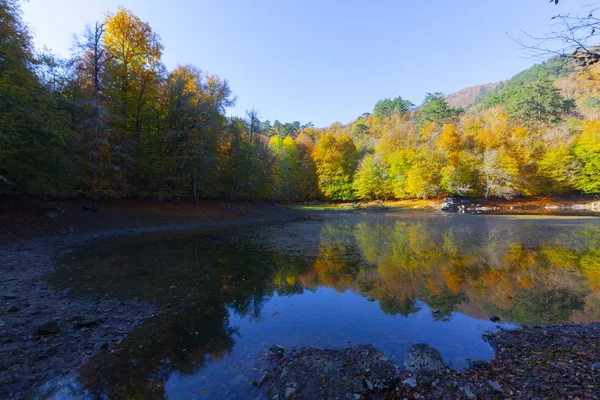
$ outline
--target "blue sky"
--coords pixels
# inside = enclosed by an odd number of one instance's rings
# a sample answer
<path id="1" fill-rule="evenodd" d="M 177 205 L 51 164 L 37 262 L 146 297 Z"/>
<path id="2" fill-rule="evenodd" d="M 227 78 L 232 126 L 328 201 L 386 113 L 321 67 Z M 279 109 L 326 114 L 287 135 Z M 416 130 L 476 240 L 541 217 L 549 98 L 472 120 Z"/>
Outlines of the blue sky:
<path id="1" fill-rule="evenodd" d="M 307 122 L 323 127 L 337 121 L 348 122 L 372 108 L 381 98 L 401 96 L 419 105 L 427 92 L 451 93 L 468 86 L 506 79 L 533 64 L 507 35 L 518 36 L 521 29 L 535 34 L 548 31 L 552 16 L 558 13 L 580 12 L 591 0 L 562 0 L 557 7 L 546 0 L 364 0 L 120 0 L 30 0 L 23 3 L 24 18 L 34 33 L 36 47 L 46 46 L 59 55 L 68 55 L 73 33 L 81 32 L 85 25 L 102 19 L 106 11 L 114 11 L 122 4 L 151 25 L 160 36 L 165 47 L 163 61 L 169 68 L 188 63 L 227 79 L 238 99 L 237 105 L 230 113 L 238 116 L 253 107 L 260 111 L 262 119 Z"/>

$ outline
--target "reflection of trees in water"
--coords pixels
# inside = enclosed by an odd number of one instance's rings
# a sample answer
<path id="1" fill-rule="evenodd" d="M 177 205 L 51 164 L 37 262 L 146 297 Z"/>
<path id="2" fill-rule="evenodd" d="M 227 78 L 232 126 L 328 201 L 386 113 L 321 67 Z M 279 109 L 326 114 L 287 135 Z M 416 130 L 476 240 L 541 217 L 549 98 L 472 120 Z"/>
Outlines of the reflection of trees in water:
<path id="1" fill-rule="evenodd" d="M 273 294 L 273 277 L 286 269 L 303 264 L 303 258 L 267 252 L 259 252 L 251 247 L 231 245 L 221 238 L 217 240 L 185 236 L 171 239 L 133 242 L 124 247 L 108 246 L 86 250 L 76 257 L 82 260 L 56 273 L 53 279 L 56 285 L 73 287 L 76 294 L 89 295 L 88 288 L 93 288 L 95 293 L 104 289 L 109 297 L 127 299 L 135 298 L 158 303 L 162 311 L 139 327 L 111 353 L 100 353 L 82 369 L 81 378 L 85 387 L 99 398 L 121 399 L 164 398 L 165 394 L 164 383 L 174 370 L 182 374 L 191 374 L 231 353 L 237 332 L 230 325 L 230 313 L 259 320 L 264 301 Z M 296 286 L 296 292 L 303 290 L 302 286 Z M 286 287 L 281 290 L 294 291 Z"/>
<path id="2" fill-rule="evenodd" d="M 183 308 L 172 313 L 164 314 L 150 320 L 132 332 L 130 337 L 112 353 L 101 353 L 88 362 L 80 372 L 80 378 L 84 386 L 98 398 L 121 399 L 158 399 L 165 398 L 165 381 L 175 369 L 183 374 L 190 374 L 213 362 L 222 360 L 226 355 L 230 354 L 234 344 L 235 329 L 230 327 L 227 309 L 221 304 L 216 303 L 212 306 L 204 305 L 204 310 L 193 306 L 188 309 Z"/>
<path id="3" fill-rule="evenodd" d="M 371 300 L 377 300 L 382 311 L 388 314 L 407 316 L 418 311 L 417 300 L 425 302 L 436 320 L 449 320 L 454 310 L 482 318 L 495 314 L 506 320 L 529 324 L 553 323 L 566 321 L 587 322 L 600 320 L 600 230 L 595 226 L 586 227 L 583 231 L 548 229 L 540 240 L 534 240 L 540 227 L 522 224 L 463 224 L 425 219 L 420 221 L 368 220 L 331 220 L 322 225 L 317 252 L 312 244 L 305 252 L 261 251 L 254 246 L 225 240 L 187 237 L 130 243 L 126 246 L 86 249 L 70 267 L 57 271 L 53 279 L 56 286 L 73 288 L 75 294 L 103 293 L 111 297 L 152 301 L 169 308 L 138 328 L 111 354 L 99 354 L 84 367 L 82 375 L 86 387 L 98 396 L 119 399 L 165 397 L 164 382 L 173 371 L 190 374 L 228 355 L 234 346 L 236 331 L 230 325 L 230 313 L 260 320 L 263 303 L 276 291 L 280 295 L 294 295 L 324 285 L 340 291 L 352 290 Z"/>
<path id="4" fill-rule="evenodd" d="M 416 313 L 419 309 L 416 304 L 416 300 L 407 298 L 400 299 L 388 297 L 383 297 L 379 299 L 379 305 L 381 309 L 385 314 L 394 315 L 401 315 L 407 317 L 408 315 Z"/>
<path id="5" fill-rule="evenodd" d="M 416 312 L 415 299 L 421 299 L 431 308 L 433 317 L 442 320 L 448 319 L 454 310 L 487 310 L 487 315 L 473 315 L 484 319 L 495 313 L 507 320 L 523 324 L 557 323 L 569 321 L 588 322 L 600 319 L 600 273 L 599 228 L 591 225 L 563 230 L 508 220 L 479 220 L 468 224 L 425 219 L 420 221 L 369 221 L 350 224 L 346 221 L 329 221 L 323 225 L 318 256 L 310 273 L 310 281 L 342 290 L 351 289 L 369 298 L 378 300 L 383 312 L 404 315 Z"/>

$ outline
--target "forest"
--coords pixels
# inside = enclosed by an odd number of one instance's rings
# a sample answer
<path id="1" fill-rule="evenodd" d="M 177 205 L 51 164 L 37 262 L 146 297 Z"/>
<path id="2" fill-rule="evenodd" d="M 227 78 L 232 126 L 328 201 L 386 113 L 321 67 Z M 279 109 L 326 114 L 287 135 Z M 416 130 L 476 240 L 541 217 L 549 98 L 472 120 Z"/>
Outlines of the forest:
<path id="1" fill-rule="evenodd" d="M 600 193 L 600 65 L 582 66 L 570 57 L 557 57 L 537 65 L 507 81 L 486 87 L 464 107 L 453 106 L 442 93 L 429 93 L 419 107 L 401 97 L 379 100 L 372 109 L 350 122 L 317 128 L 310 124 L 263 121 L 255 109 L 240 117 L 226 116 L 236 99 L 226 79 L 185 63 L 169 71 L 161 61 L 164 48 L 156 31 L 130 11 L 123 8 L 107 13 L 104 19 L 83 29 L 75 37 L 71 56 L 66 59 L 34 49 L 30 32 L 23 21 L 18 1 L 0 1 L 0 194 L 49 197 L 126 198 L 154 197 L 161 201 L 179 202 L 184 196 L 198 202 L 203 199 L 296 201 L 317 200 L 341 201 L 428 198 L 444 195 L 512 198 L 517 196 Z"/>

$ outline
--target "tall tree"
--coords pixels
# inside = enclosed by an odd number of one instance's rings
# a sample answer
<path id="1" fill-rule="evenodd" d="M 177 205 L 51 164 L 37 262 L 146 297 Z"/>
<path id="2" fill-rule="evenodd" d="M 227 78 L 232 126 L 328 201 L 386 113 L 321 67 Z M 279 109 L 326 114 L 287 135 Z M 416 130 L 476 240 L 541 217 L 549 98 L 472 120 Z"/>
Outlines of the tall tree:
<path id="1" fill-rule="evenodd" d="M 74 97 L 82 115 L 77 123 L 77 128 L 81 136 L 82 149 L 85 155 L 84 166 L 86 170 L 83 177 L 85 187 L 84 194 L 96 198 L 112 194 L 112 177 L 114 169 L 111 163 L 111 156 L 112 150 L 110 134 L 109 118 L 105 90 L 105 67 L 109 60 L 104 45 L 105 25 L 100 21 L 91 26 L 87 26 L 83 34 L 75 37 L 74 56 L 75 60 Z"/>
<path id="2" fill-rule="evenodd" d="M 349 136 L 344 135 L 337 138 L 328 133 L 321 137 L 316 146 L 313 155 L 316 164 L 320 190 L 327 199 L 334 200 L 354 200 L 354 190 L 352 185 L 353 177 L 357 164 L 357 149 Z"/>
<path id="3" fill-rule="evenodd" d="M 387 117 L 395 113 L 401 116 L 407 114 L 414 108 L 414 104 L 407 100 L 405 100 L 400 96 L 394 99 L 384 99 L 377 102 L 374 108 L 374 115 L 379 119 Z"/>
<path id="4" fill-rule="evenodd" d="M 504 106 L 508 112 L 511 119 L 524 123 L 532 122 L 554 124 L 561 122 L 565 115 L 571 112 L 575 109 L 575 103 L 573 99 L 566 99 L 548 78 L 543 78 L 531 83 L 510 88 L 489 99 L 487 105 L 492 106 L 496 104 L 500 104 Z"/>
<path id="5" fill-rule="evenodd" d="M 18 1 L 4 0 L 0 2 L 0 177 L 0 190 L 5 191 L 13 190 L 36 194 L 71 194 L 75 152 L 72 132 L 69 126 L 68 115 L 59 107 L 60 87 L 47 87 L 43 85 L 37 72 L 43 75 L 51 66 L 35 56 L 29 32 L 22 20 Z M 46 82 L 52 84 L 51 79 Z"/>
<path id="6" fill-rule="evenodd" d="M 105 50 L 109 61 L 106 66 L 109 77 L 107 81 L 108 92 L 113 102 L 113 108 L 112 119 L 122 136 L 121 148 L 123 149 L 120 159 L 122 169 L 130 172 L 126 178 L 128 182 L 122 190 L 125 195 L 130 192 L 137 193 L 139 181 L 138 166 L 140 137 L 142 133 L 142 127 L 146 119 L 150 100 L 156 93 L 156 80 L 160 75 L 162 68 L 160 62 L 163 48 L 158 36 L 147 23 L 142 21 L 130 11 L 121 8 L 115 13 L 108 13 L 104 22 L 106 32 L 104 38 Z"/>
<path id="7" fill-rule="evenodd" d="M 428 93 L 423 103 L 418 111 L 417 118 L 417 125 L 419 129 L 423 128 L 427 123 L 436 123 L 441 125 L 452 122 L 452 119 L 460 113 L 460 110 L 452 108 L 447 102 L 443 94 L 441 93 Z"/>
<path id="8" fill-rule="evenodd" d="M 575 146 L 575 154 L 581 166 L 579 173 L 576 179 L 577 188 L 586 193 L 600 193 L 600 121 L 584 122 L 582 134 L 578 139 Z"/>

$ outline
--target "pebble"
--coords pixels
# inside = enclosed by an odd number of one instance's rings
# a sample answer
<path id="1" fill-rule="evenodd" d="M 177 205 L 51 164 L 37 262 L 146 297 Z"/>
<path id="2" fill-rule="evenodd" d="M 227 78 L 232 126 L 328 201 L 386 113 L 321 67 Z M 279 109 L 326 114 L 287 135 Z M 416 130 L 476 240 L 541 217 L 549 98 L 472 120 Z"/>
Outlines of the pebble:
<path id="1" fill-rule="evenodd" d="M 415 378 L 409 378 L 403 381 L 402 382 L 402 383 L 410 385 L 413 388 L 417 387 L 417 382 Z"/>
<path id="2" fill-rule="evenodd" d="M 470 399 L 475 399 L 477 396 L 472 392 L 470 384 L 467 384 L 459 388 L 465 393 L 465 395 Z"/>
<path id="3" fill-rule="evenodd" d="M 492 381 L 488 380 L 488 384 L 496 391 L 500 393 L 504 393 L 504 391 L 501 387 L 499 383 L 496 381 Z"/>
<path id="4" fill-rule="evenodd" d="M 47 335 L 58 334 L 60 331 L 60 329 L 57 322 L 55 321 L 50 321 L 41 325 L 37 330 L 38 335 Z"/>

